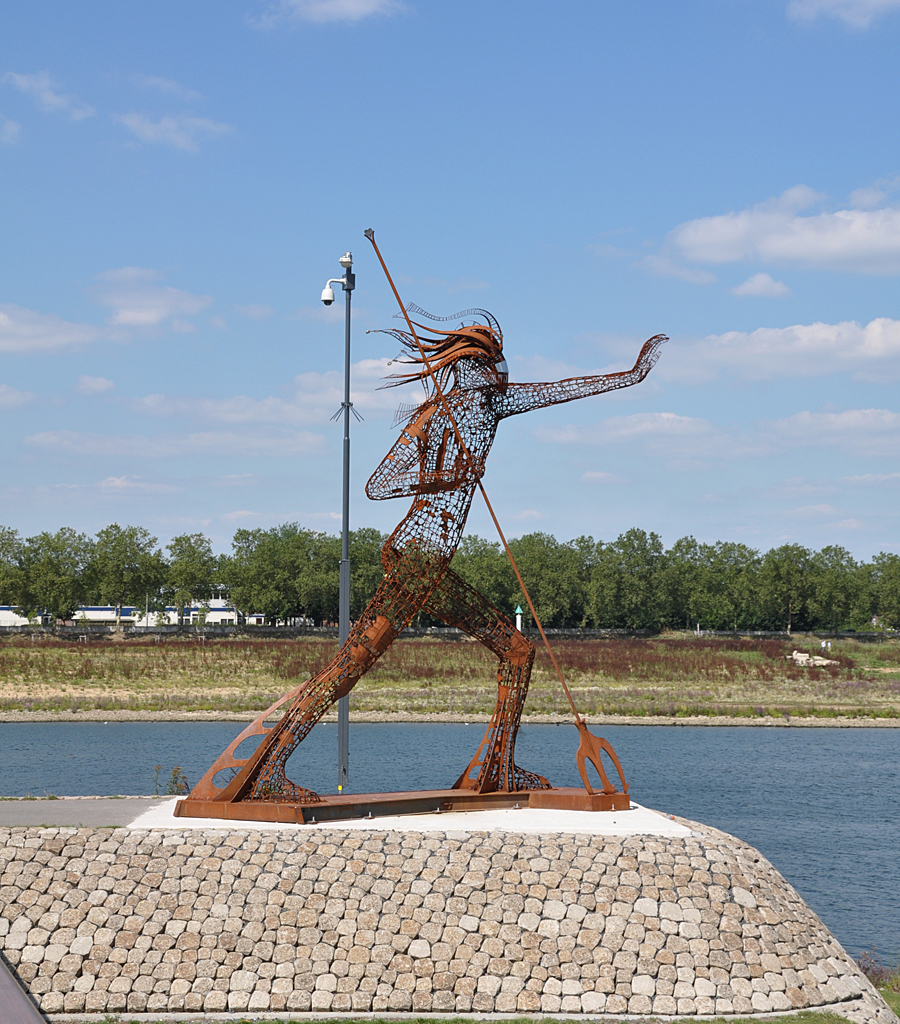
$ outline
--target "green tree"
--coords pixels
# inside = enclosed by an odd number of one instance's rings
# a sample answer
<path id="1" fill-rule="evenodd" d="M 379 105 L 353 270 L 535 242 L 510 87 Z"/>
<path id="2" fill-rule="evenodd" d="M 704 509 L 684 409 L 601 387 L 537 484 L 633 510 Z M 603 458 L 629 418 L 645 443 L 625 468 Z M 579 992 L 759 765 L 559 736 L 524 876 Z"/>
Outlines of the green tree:
<path id="1" fill-rule="evenodd" d="M 632 528 L 601 549 L 590 579 L 588 598 L 591 618 L 598 626 L 621 628 L 660 628 L 666 624 L 665 556 L 659 535 L 636 528 Z"/>
<path id="2" fill-rule="evenodd" d="M 808 549 L 796 544 L 786 544 L 767 552 L 763 559 L 759 576 L 759 583 L 762 607 L 771 615 L 774 622 L 785 624 L 788 634 L 796 623 L 802 623 L 807 610 L 807 603 L 812 590 L 812 576 L 811 553 Z"/>
<path id="3" fill-rule="evenodd" d="M 302 615 L 313 618 L 316 622 L 337 622 L 339 617 L 339 571 L 341 551 L 341 538 L 319 532 L 300 530 L 289 542 L 292 556 L 300 568 L 298 579 L 299 601 Z M 352 566 L 351 562 L 351 584 L 352 580 Z"/>
<path id="4" fill-rule="evenodd" d="M 9 605 L 16 604 L 21 585 L 21 562 L 23 550 L 23 543 L 17 530 L 0 526 L 0 604 Z"/>
<path id="5" fill-rule="evenodd" d="M 474 534 L 463 538 L 452 560 L 451 567 L 463 580 L 473 587 L 494 606 L 509 618 L 513 618 L 518 590 L 518 584 L 508 559 L 499 542 L 490 541 Z"/>
<path id="6" fill-rule="evenodd" d="M 546 533 L 533 533 L 511 541 L 509 545 L 543 626 L 550 628 L 568 628 L 583 625 L 588 580 L 583 570 L 583 557 L 578 542 L 561 543 Z M 527 603 L 525 596 L 517 586 L 514 601 L 525 609 Z M 593 542 L 585 537 L 584 543 L 591 546 Z"/>
<path id="7" fill-rule="evenodd" d="M 157 547 L 157 539 L 142 527 L 128 526 L 122 527 L 114 523 L 97 533 L 90 568 L 91 588 L 97 600 L 116 606 L 117 625 L 125 604 L 141 605 L 147 595 L 157 593 L 166 582 L 166 565 L 161 552 Z"/>
<path id="8" fill-rule="evenodd" d="M 88 572 L 94 549 L 93 543 L 86 535 L 64 527 L 54 534 L 45 532 L 27 539 L 21 551 L 17 593 L 15 602 L 21 614 L 30 616 L 47 613 L 55 620 L 71 620 L 77 607 L 85 601 L 88 595 Z"/>
<path id="9" fill-rule="evenodd" d="M 810 561 L 811 581 L 809 608 L 816 624 L 835 631 L 844 626 L 851 611 L 857 603 L 860 580 L 857 563 L 847 550 L 839 546 L 828 546 L 813 554 Z"/>
<path id="10" fill-rule="evenodd" d="M 900 555 L 882 552 L 873 558 L 874 584 L 878 613 L 883 619 L 886 624 L 896 629 L 900 626 Z"/>
<path id="11" fill-rule="evenodd" d="M 166 573 L 165 590 L 177 609 L 179 625 L 183 620 L 183 610 L 185 606 L 191 606 L 194 600 L 206 603 L 222 589 L 219 577 L 219 561 L 212 550 L 211 542 L 201 533 L 177 535 L 167 546 L 169 557 Z"/>
<path id="12" fill-rule="evenodd" d="M 235 605 L 246 614 L 260 612 L 270 624 L 285 619 L 308 616 L 318 622 L 336 621 L 338 614 L 340 542 L 338 538 L 303 529 L 295 522 L 267 530 L 237 530 L 232 543 L 233 553 L 224 566 L 224 577 Z"/>
<path id="13" fill-rule="evenodd" d="M 666 553 L 663 574 L 663 581 L 666 593 L 666 619 L 668 624 L 690 628 L 691 622 L 699 617 L 702 599 L 705 570 L 703 547 L 691 536 L 680 538 Z"/>
<path id="14" fill-rule="evenodd" d="M 698 618 L 712 627 L 736 630 L 741 626 L 748 628 L 758 625 L 757 593 L 760 562 L 759 553 L 743 544 L 731 542 L 717 542 L 713 545 L 701 545 L 702 570 L 699 580 L 700 589 L 696 603 Z"/>
<path id="15" fill-rule="evenodd" d="M 384 571 L 381 559 L 381 551 L 387 537 L 371 527 L 350 531 L 349 550 L 351 574 L 350 599 L 350 620 L 355 620 L 363 611 L 383 579 Z"/>

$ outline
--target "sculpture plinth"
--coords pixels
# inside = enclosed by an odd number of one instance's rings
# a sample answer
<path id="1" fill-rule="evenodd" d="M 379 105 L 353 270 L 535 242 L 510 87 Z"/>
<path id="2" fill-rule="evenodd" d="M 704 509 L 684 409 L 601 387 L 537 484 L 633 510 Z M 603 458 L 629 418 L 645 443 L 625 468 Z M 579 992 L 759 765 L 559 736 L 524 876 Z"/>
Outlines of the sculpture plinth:
<path id="1" fill-rule="evenodd" d="M 621 811 L 630 809 L 630 795 L 620 792 L 587 794 L 583 788 L 551 788 L 538 790 L 484 793 L 468 790 L 439 790 L 357 794 L 321 795 L 316 803 L 196 800 L 189 797 L 178 801 L 174 812 L 177 817 L 211 818 L 238 821 L 261 821 L 297 824 L 318 824 L 342 820 L 412 814 L 461 812 L 503 808 L 526 807 L 545 809 L 591 811 Z"/>

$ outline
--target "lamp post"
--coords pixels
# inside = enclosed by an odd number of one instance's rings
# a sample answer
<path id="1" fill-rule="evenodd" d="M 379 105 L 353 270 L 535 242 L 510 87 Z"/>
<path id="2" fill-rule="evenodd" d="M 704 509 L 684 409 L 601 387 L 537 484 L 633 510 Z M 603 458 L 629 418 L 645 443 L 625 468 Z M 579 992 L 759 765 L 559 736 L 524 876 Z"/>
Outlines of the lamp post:
<path id="1" fill-rule="evenodd" d="M 340 283 L 346 295 L 345 314 L 345 341 L 344 398 L 340 409 L 335 418 L 343 417 L 343 460 L 341 556 L 339 576 L 339 641 L 342 646 L 349 636 L 350 584 L 349 534 L 350 437 L 350 416 L 352 408 L 350 396 L 351 295 L 355 285 L 355 275 L 352 271 L 352 252 L 346 252 L 339 261 L 345 273 L 341 279 L 330 279 L 323 290 L 321 298 L 326 307 L 334 302 L 334 293 L 330 285 Z M 339 699 L 338 706 L 338 793 L 342 792 L 348 781 L 349 753 L 349 694 Z"/>

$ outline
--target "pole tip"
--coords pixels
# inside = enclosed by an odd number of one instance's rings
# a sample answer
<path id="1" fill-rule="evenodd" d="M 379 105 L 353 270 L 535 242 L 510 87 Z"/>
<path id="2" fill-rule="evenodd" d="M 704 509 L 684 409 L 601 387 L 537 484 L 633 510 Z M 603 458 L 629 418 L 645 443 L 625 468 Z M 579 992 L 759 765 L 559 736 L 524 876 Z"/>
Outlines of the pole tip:
<path id="1" fill-rule="evenodd" d="M 369 228 L 364 231 L 365 236 L 370 242 L 374 242 L 374 237 L 375 233 L 373 228 Z"/>

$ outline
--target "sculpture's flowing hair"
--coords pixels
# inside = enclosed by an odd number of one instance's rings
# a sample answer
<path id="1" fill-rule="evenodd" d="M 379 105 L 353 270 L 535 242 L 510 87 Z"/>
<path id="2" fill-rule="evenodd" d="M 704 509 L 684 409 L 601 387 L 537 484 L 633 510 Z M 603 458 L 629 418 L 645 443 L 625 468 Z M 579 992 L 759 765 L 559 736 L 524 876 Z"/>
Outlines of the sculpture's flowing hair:
<path id="1" fill-rule="evenodd" d="M 502 361 L 502 334 L 499 324 L 491 314 L 482 309 L 471 309 L 446 317 L 436 317 L 411 304 L 407 308 L 408 313 L 423 316 L 433 321 L 459 321 L 469 317 L 481 317 L 485 322 L 475 322 L 469 325 L 462 323 L 455 330 L 443 331 L 414 322 L 414 327 L 428 333 L 428 336 L 419 335 L 419 341 L 434 375 L 443 390 L 457 361 L 463 358 L 472 358 L 494 363 Z M 390 375 L 384 387 L 395 387 L 417 379 L 426 383 L 430 375 L 416 340 L 408 331 L 394 329 L 384 331 L 395 338 L 412 354 L 410 358 L 396 360 L 414 368 L 410 372 Z"/>

